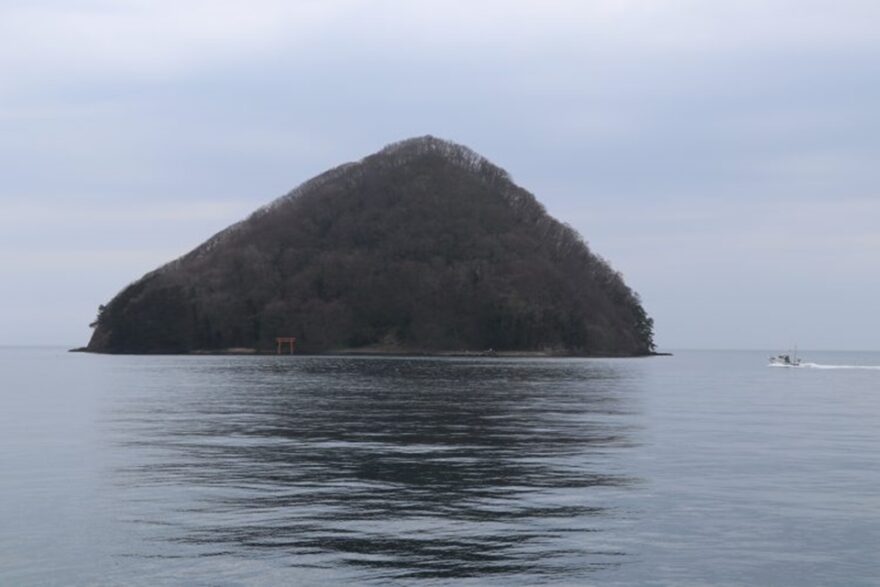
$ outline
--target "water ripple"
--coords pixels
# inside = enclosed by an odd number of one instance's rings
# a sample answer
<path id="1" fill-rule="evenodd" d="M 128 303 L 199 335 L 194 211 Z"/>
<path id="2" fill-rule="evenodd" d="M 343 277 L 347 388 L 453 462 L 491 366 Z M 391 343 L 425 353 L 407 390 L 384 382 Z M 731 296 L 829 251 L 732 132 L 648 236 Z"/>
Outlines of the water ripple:
<path id="1" fill-rule="evenodd" d="M 609 506 L 609 496 L 629 491 L 639 480 L 621 465 L 620 455 L 637 446 L 630 414 L 638 409 L 612 366 L 601 362 L 524 362 L 387 359 L 269 358 L 185 371 L 197 384 L 176 373 L 167 388 L 161 387 L 162 372 L 151 373 L 154 394 L 127 394 L 107 423 L 129 458 L 115 467 L 115 480 L 139 511 L 129 522 L 160 542 L 195 551 L 201 556 L 283 556 L 289 565 L 319 568 L 348 567 L 362 581 L 420 578 L 514 577 L 535 582 L 560 572 L 572 577 L 627 560 L 626 547 L 603 534 L 632 518 L 633 511 Z"/>

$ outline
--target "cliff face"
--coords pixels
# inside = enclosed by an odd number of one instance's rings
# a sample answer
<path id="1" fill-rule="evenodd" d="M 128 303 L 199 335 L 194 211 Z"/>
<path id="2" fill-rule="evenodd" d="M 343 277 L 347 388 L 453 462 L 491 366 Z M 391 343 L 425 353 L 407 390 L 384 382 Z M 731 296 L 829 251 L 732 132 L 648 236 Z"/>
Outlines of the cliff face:
<path id="1" fill-rule="evenodd" d="M 301 351 L 318 352 L 382 345 L 403 350 L 450 351 L 491 349 L 545 351 L 575 354 L 643 355 L 653 349 L 651 320 L 618 273 L 591 252 L 574 231 L 550 217 L 531 194 L 512 183 L 508 174 L 467 148 L 428 136 L 395 144 L 356 163 L 344 165 L 319 176 L 216 235 L 186 255 L 150 273 L 123 290 L 101 310 L 87 350 L 116 353 L 184 352 L 242 347 L 273 350 L 275 336 L 296 336 Z"/>

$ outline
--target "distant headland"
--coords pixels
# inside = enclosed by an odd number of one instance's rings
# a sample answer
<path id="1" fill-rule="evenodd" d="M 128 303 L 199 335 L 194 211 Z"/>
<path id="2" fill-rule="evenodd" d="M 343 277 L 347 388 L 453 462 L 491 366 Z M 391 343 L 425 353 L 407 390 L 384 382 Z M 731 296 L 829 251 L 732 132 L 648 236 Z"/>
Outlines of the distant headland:
<path id="1" fill-rule="evenodd" d="M 106 353 L 219 353 L 246 354 L 272 352 L 481 356 L 634 356 L 654 354 L 653 324 L 637 296 L 605 260 L 592 253 L 576 231 L 549 216 L 532 194 L 514 184 L 506 172 L 464 146 L 427 136 L 395 143 L 358 162 L 345 164 L 319 175 L 214 236 L 189 253 L 145 275 L 100 308 L 86 351 Z"/>

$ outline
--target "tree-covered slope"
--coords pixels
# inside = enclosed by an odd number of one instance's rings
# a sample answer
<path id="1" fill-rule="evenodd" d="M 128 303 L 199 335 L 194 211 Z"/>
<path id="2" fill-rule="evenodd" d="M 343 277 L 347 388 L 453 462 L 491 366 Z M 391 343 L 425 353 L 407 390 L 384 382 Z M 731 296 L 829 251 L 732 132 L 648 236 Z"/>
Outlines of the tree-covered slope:
<path id="1" fill-rule="evenodd" d="M 652 324 L 634 293 L 608 264 L 592 253 L 574 231 L 550 217 L 532 195 L 512 183 L 507 173 L 466 148 L 428 136 L 395 144 L 359 162 L 344 165 L 319 176 L 215 236 L 185 256 L 150 273 L 123 290 L 100 311 L 88 349 L 99 352 L 151 353 L 238 348 L 274 349 L 275 336 L 296 336 L 300 351 L 319 352 L 375 346 L 412 351 L 522 350 L 580 354 L 644 354 L 652 351 Z"/>

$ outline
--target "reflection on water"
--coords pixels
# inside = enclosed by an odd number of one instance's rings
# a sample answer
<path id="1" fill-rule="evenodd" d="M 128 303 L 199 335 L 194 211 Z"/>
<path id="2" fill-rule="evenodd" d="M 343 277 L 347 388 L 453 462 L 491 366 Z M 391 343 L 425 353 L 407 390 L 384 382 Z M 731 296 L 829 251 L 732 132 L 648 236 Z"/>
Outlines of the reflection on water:
<path id="1" fill-rule="evenodd" d="M 121 394 L 107 422 L 120 459 L 112 466 L 114 482 L 126 497 L 129 524 L 156 550 L 125 553 L 130 556 L 174 558 L 215 557 L 268 558 L 288 568 L 345 569 L 360 582 L 406 578 L 505 578 L 526 584 L 561 575 L 572 579 L 628 561 L 626 544 L 615 530 L 632 523 L 638 513 L 625 498 L 638 481 L 626 465 L 639 438 L 632 414 L 638 410 L 638 380 L 611 361 L 534 361 L 275 357 L 249 358 L 174 358 L 143 363 L 140 387 Z"/>

